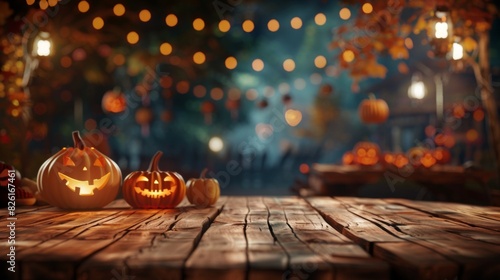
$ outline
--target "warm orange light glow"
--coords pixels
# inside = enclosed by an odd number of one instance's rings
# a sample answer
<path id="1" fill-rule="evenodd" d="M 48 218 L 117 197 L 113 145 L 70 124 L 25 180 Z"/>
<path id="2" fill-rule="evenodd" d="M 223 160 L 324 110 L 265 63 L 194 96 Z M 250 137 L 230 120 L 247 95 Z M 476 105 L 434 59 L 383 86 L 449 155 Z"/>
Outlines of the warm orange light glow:
<path id="1" fill-rule="evenodd" d="M 344 20 L 348 20 L 351 16 L 351 13 L 349 9 L 347 8 L 342 8 L 339 13 L 340 18 Z"/>
<path id="2" fill-rule="evenodd" d="M 229 21 L 227 20 L 221 20 L 218 25 L 219 30 L 222 32 L 228 32 L 230 30 L 231 26 Z"/>
<path id="3" fill-rule="evenodd" d="M 33 5 L 35 2 L 35 0 L 26 0 L 27 5 Z"/>
<path id="4" fill-rule="evenodd" d="M 409 38 L 405 38 L 404 42 L 405 46 L 409 49 L 412 49 L 414 45 L 412 39 L 408 37 Z"/>
<path id="5" fill-rule="evenodd" d="M 373 7 L 370 3 L 366 3 L 362 5 L 362 11 L 367 14 L 369 14 L 373 12 Z"/>
<path id="6" fill-rule="evenodd" d="M 285 119 L 288 124 L 293 127 L 297 126 L 301 121 L 302 119 L 302 114 L 300 111 L 292 109 L 288 109 L 285 113 Z"/>
<path id="7" fill-rule="evenodd" d="M 252 62 L 252 66 L 253 70 L 258 72 L 263 70 L 264 66 L 264 62 L 260 59 L 256 59 Z"/>
<path id="8" fill-rule="evenodd" d="M 354 60 L 355 56 L 354 52 L 351 50 L 345 50 L 342 54 L 342 58 L 347 62 L 352 62 Z"/>
<path id="9" fill-rule="evenodd" d="M 253 31 L 255 26 L 254 25 L 253 21 L 249 20 L 245 20 L 242 25 L 243 30 L 246 32 L 251 32 Z"/>
<path id="10" fill-rule="evenodd" d="M 127 41 L 131 44 L 136 44 L 139 40 L 139 36 L 137 32 L 133 31 L 132 31 L 127 34 Z"/>
<path id="11" fill-rule="evenodd" d="M 84 13 L 88 11 L 90 7 L 89 3 L 86 1 L 80 1 L 78 4 L 78 10 L 82 13 Z M 34 0 L 33 1 L 34 3 Z"/>
<path id="12" fill-rule="evenodd" d="M 200 31 L 204 29 L 205 25 L 204 21 L 200 18 L 196 18 L 193 22 L 193 27 L 195 30 Z"/>
<path id="13" fill-rule="evenodd" d="M 120 66 L 124 64 L 125 62 L 125 56 L 122 54 L 118 54 L 113 57 L 113 63 L 118 66 Z"/>
<path id="14" fill-rule="evenodd" d="M 292 18 L 292 19 L 290 23 L 292 28 L 295 29 L 300 29 L 302 26 L 302 21 L 299 17 L 296 17 Z"/>
<path id="15" fill-rule="evenodd" d="M 283 63 L 283 67 L 285 71 L 290 72 L 294 70 L 295 68 L 295 62 L 291 59 L 286 59 Z"/>
<path id="16" fill-rule="evenodd" d="M 235 57 L 234 57 L 231 56 L 226 58 L 225 63 L 226 68 L 231 69 L 235 69 L 237 65 L 237 61 Z"/>
<path id="17" fill-rule="evenodd" d="M 258 96 L 258 92 L 254 89 L 250 89 L 246 91 L 245 95 L 248 100 L 255 100 Z"/>
<path id="18" fill-rule="evenodd" d="M 116 16 L 120 16 L 124 15 L 126 10 L 124 6 L 125 5 L 120 4 L 116 4 L 113 8 L 113 11 Z"/>
<path id="19" fill-rule="evenodd" d="M 324 56 L 320 55 L 318 56 L 314 59 L 314 63 L 317 68 L 324 68 L 326 66 L 327 62 L 326 58 Z"/>
<path id="20" fill-rule="evenodd" d="M 479 138 L 479 134 L 477 130 L 473 129 L 469 129 L 466 133 L 466 138 L 467 142 L 472 143 L 476 142 Z"/>
<path id="21" fill-rule="evenodd" d="M 206 94 L 206 88 L 202 85 L 198 85 L 193 88 L 193 93 L 195 97 L 201 98 L 205 96 Z"/>
<path id="22" fill-rule="evenodd" d="M 93 27 L 97 30 L 98 30 L 102 29 L 104 25 L 104 21 L 103 20 L 101 17 L 95 17 L 92 22 Z"/>
<path id="23" fill-rule="evenodd" d="M 280 27 L 280 26 L 279 22 L 275 19 L 271 19 L 271 21 L 270 19 L 267 25 L 269 30 L 269 31 L 274 32 L 278 31 Z"/>
<path id="24" fill-rule="evenodd" d="M 196 52 L 193 56 L 193 61 L 197 64 L 203 64 L 205 62 L 206 58 L 204 53 L 202 52 Z"/>
<path id="25" fill-rule="evenodd" d="M 223 95 L 223 90 L 221 88 L 215 87 L 210 92 L 210 96 L 213 100 L 217 101 L 222 99 L 224 94 Z"/>
<path id="26" fill-rule="evenodd" d="M 46 10 L 48 7 L 49 6 L 47 0 L 42 0 L 39 2 L 39 6 L 41 10 Z"/>
<path id="27" fill-rule="evenodd" d="M 320 26 L 324 25 L 326 23 L 327 19 L 325 15 L 326 14 L 321 13 L 318 13 L 315 17 L 314 19 L 316 24 Z"/>
<path id="28" fill-rule="evenodd" d="M 151 18 L 151 14 L 149 10 L 144 9 L 139 12 L 139 19 L 143 22 L 148 22 Z"/>
<path id="29" fill-rule="evenodd" d="M 230 88 L 228 92 L 228 98 L 233 100 L 237 100 L 241 98 L 241 91 L 237 88 Z"/>
<path id="30" fill-rule="evenodd" d="M 478 122 L 482 121 L 483 120 L 485 115 L 483 110 L 481 109 L 476 109 L 478 110 L 474 111 L 473 116 L 474 120 Z"/>
<path id="31" fill-rule="evenodd" d="M 168 55 L 172 53 L 172 47 L 169 43 L 165 42 L 160 45 L 160 53 L 163 55 Z"/>
<path id="32" fill-rule="evenodd" d="M 172 27 L 176 26 L 178 22 L 178 19 L 176 15 L 174 14 L 170 14 L 166 16 L 165 21 L 167 25 L 167 26 Z"/>
<path id="33" fill-rule="evenodd" d="M 176 89 L 178 93 L 184 94 L 188 92 L 189 90 L 189 86 L 190 86 L 188 81 L 179 81 L 176 85 Z"/>
<path id="34" fill-rule="evenodd" d="M 300 172 L 304 174 L 310 173 L 309 172 L 309 165 L 308 165 L 304 163 L 302 163 L 299 167 Z"/>
<path id="35" fill-rule="evenodd" d="M 61 66 L 65 68 L 69 68 L 72 64 L 72 60 L 71 58 L 67 56 L 63 56 L 60 61 Z"/>

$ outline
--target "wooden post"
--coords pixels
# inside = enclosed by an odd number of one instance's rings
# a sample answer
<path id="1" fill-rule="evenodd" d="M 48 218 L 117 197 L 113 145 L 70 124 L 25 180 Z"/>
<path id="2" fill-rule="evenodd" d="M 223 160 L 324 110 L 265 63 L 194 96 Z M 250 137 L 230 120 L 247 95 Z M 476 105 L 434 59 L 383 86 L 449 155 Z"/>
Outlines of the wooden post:
<path id="1" fill-rule="evenodd" d="M 475 71 L 476 79 L 481 89 L 481 95 L 482 103 L 485 108 L 492 149 L 493 149 L 496 165 L 497 180 L 500 179 L 500 126 L 498 118 L 497 107 L 493 93 L 493 89 L 491 83 L 489 59 L 489 33 L 486 31 L 479 33 L 479 67 L 478 71 Z"/>

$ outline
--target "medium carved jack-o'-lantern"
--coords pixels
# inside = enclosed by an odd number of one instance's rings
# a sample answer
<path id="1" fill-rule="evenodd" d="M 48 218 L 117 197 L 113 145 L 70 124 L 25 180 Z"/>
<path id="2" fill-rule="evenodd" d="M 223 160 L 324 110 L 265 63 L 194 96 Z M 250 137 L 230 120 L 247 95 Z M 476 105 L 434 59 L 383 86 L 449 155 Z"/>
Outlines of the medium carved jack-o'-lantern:
<path id="1" fill-rule="evenodd" d="M 427 168 L 429 168 L 436 164 L 436 160 L 434 157 L 432 152 L 430 151 L 425 151 L 423 155 L 420 159 L 420 161 L 421 165 Z"/>
<path id="2" fill-rule="evenodd" d="M 208 169 L 204 169 L 201 174 L 199 178 L 193 178 L 187 181 L 187 197 L 190 203 L 194 204 L 199 207 L 207 207 L 216 203 L 220 195 L 220 190 L 219 183 L 216 179 L 212 178 L 205 178 L 205 175 Z"/>
<path id="3" fill-rule="evenodd" d="M 374 143 L 370 142 L 358 142 L 355 146 L 353 150 L 354 158 L 355 156 L 355 162 L 358 164 L 365 166 L 372 166 L 378 163 L 380 159 L 381 155 L 380 149 L 378 145 Z"/>
<path id="4" fill-rule="evenodd" d="M 147 171 L 138 171 L 130 173 L 124 180 L 123 187 L 123 195 L 125 200 L 132 206 L 136 208 L 159 209 L 176 207 L 185 197 L 186 189 L 185 183 L 183 177 L 179 174 L 175 172 L 165 171 L 160 171 L 158 167 L 159 160 L 163 153 L 159 150 L 153 157 Z"/>
<path id="5" fill-rule="evenodd" d="M 100 208 L 106 205 L 115 199 L 122 179 L 120 170 L 116 163 L 93 147 L 87 147 L 80 136 L 79 131 L 74 131 L 73 135 L 74 147 L 64 148 L 60 151 L 45 161 L 39 169 L 37 178 L 38 184 L 38 190 L 42 198 L 51 205 L 61 208 L 68 209 L 91 209 Z"/>
<path id="6" fill-rule="evenodd" d="M 402 168 L 408 164 L 409 164 L 409 160 L 408 159 L 404 154 L 400 153 L 394 155 L 394 160 L 392 164 L 398 168 Z"/>
<path id="7" fill-rule="evenodd" d="M 407 153 L 409 161 L 413 166 L 417 167 L 421 165 L 421 160 L 424 155 L 424 154 L 429 150 L 423 147 L 412 147 L 414 148 L 410 148 Z"/>

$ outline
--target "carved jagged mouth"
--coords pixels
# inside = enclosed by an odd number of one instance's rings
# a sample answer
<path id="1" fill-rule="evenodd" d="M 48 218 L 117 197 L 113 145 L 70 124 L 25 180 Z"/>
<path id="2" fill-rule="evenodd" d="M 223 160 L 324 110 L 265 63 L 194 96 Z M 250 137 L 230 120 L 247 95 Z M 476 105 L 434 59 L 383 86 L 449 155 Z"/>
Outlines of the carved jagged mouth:
<path id="1" fill-rule="evenodd" d="M 143 196 L 155 198 L 170 196 L 175 189 L 175 187 L 171 187 L 171 189 L 155 190 L 143 189 L 145 190 L 138 188 L 140 187 L 134 187 L 135 190 L 137 194 L 141 194 Z"/>
<path id="2" fill-rule="evenodd" d="M 90 196 L 94 195 L 94 190 L 100 190 L 105 187 L 110 178 L 110 174 L 109 172 L 100 178 L 98 179 L 94 179 L 92 184 L 86 181 L 77 180 L 59 172 L 58 173 L 61 180 L 66 180 L 66 185 L 67 187 L 81 196 Z"/>

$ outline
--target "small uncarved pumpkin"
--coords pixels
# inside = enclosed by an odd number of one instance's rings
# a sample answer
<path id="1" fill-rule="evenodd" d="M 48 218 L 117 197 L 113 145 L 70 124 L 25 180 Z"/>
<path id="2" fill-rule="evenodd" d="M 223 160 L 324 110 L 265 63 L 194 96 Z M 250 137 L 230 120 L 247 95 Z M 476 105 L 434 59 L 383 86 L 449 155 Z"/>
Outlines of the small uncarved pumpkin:
<path id="1" fill-rule="evenodd" d="M 370 94 L 368 99 L 363 100 L 360 104 L 358 108 L 358 112 L 363 123 L 371 124 L 375 124 L 382 123 L 386 121 L 389 115 L 389 108 L 385 100 L 380 99 L 376 99 L 374 95 Z"/>
<path id="2" fill-rule="evenodd" d="M 216 203 L 220 195 L 220 190 L 219 183 L 216 179 L 210 178 L 205 178 L 205 175 L 208 169 L 204 169 L 201 174 L 199 178 L 193 178 L 187 181 L 187 197 L 190 203 L 194 204 L 198 207 L 207 207 Z"/>
<path id="3" fill-rule="evenodd" d="M 93 147 L 87 147 L 81 137 L 77 130 L 73 134 L 74 147 L 64 148 L 45 161 L 40 168 L 37 175 L 38 191 L 45 201 L 54 206 L 66 209 L 90 209 L 101 208 L 114 200 L 118 192 L 122 177 L 121 172 L 116 163 Z"/>
<path id="4" fill-rule="evenodd" d="M 125 201 L 135 208 L 156 209 L 174 208 L 184 199 L 186 191 L 186 186 L 183 177 L 176 172 L 164 171 L 159 170 L 158 164 L 159 160 L 163 153 L 159 150 L 153 157 L 147 171 L 135 171 L 126 176 L 123 185 L 123 194 Z"/>

